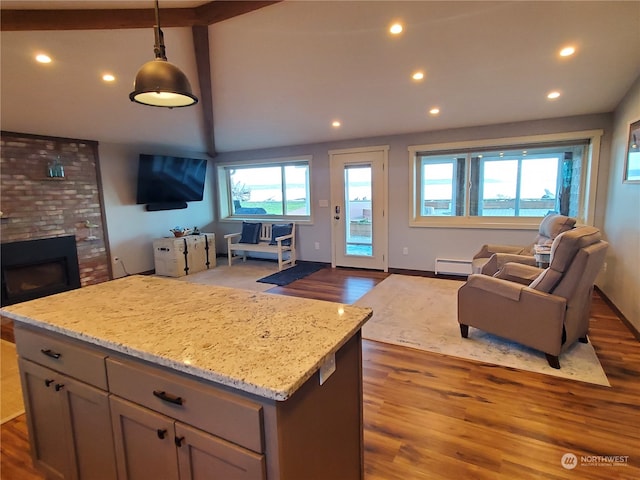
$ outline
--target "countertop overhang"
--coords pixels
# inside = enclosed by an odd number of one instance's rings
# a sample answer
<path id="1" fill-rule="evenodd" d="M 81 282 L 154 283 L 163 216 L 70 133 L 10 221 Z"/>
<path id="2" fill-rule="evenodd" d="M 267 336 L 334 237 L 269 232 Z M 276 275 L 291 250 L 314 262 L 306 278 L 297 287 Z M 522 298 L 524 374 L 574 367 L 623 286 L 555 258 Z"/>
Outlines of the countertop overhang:
<path id="1" fill-rule="evenodd" d="M 135 275 L 6 307 L 0 313 L 13 320 L 38 327 L 246 392 L 274 400 L 286 400 L 353 336 L 372 315 L 372 309 L 330 302 L 262 293 L 216 286 L 193 284 L 166 278 Z"/>

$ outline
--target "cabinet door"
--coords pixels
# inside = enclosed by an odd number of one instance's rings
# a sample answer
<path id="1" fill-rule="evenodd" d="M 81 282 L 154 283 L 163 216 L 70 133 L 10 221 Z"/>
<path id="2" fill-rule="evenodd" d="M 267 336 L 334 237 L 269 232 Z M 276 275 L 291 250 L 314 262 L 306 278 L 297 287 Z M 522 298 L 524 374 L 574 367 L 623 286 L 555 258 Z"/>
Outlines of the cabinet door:
<path id="1" fill-rule="evenodd" d="M 265 465 L 264 456 L 260 455 L 178 422 L 175 423 L 176 443 L 178 447 L 178 459 L 180 467 L 180 475 L 182 480 L 265 480 Z"/>
<path id="2" fill-rule="evenodd" d="M 56 389 L 56 385 L 64 384 L 63 375 L 20 358 L 19 363 L 32 456 L 35 467 L 46 474 L 47 478 L 56 479 L 71 478 L 70 466 L 72 461 L 72 456 L 68 431 L 66 427 L 63 412 L 63 398 Z"/>
<path id="3" fill-rule="evenodd" d="M 82 480 L 117 480 L 113 438 L 108 397 L 108 393 L 67 377 L 63 377 L 60 382 L 59 393 L 63 398 L 63 410 L 73 446 L 72 450 L 75 454 L 72 460 L 71 478 Z"/>
<path id="4" fill-rule="evenodd" d="M 35 466 L 46 473 L 49 477 L 79 480 L 116 480 L 115 460 L 108 399 L 108 393 L 26 360 L 20 358 L 20 367 L 25 394 L 27 418 Z"/>
<path id="5" fill-rule="evenodd" d="M 174 480 L 179 480 L 173 420 L 165 416 L 112 395 L 110 399 L 111 412 L 115 446 L 118 476 L 119 480 L 147 480 L 151 479 Z"/>

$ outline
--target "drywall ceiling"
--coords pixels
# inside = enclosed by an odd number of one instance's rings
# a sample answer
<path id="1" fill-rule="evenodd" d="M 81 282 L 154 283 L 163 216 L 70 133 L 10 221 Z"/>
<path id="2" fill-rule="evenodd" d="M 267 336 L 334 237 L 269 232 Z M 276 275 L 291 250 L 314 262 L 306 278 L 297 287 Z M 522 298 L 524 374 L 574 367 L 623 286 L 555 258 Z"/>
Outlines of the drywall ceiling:
<path id="1" fill-rule="evenodd" d="M 221 152 L 557 117 L 613 111 L 640 72 L 640 1 L 566 2 L 286 1 L 208 25 L 215 146 Z M 153 29 L 145 28 L 82 30 L 1 31 L 1 128 L 6 130 L 119 143 L 162 144 L 190 151 L 206 152 L 208 132 L 203 119 L 203 104 L 170 110 L 137 105 L 127 99 L 138 68 L 153 57 Z M 191 27 L 163 27 L 168 59 L 186 73 L 197 96 L 201 96 Z M 2 9 L 153 8 L 153 2 L 56 2 L 2 1 Z M 161 23 L 164 9 L 198 7 L 208 2 L 160 2 Z M 54 60 L 45 66 L 33 62 L 35 52 L 46 51 Z M 387 29 L 396 19 L 404 24 L 404 33 L 393 37 Z M 563 59 L 557 52 L 568 44 L 576 47 L 575 55 Z M 99 78 L 105 71 L 116 75 L 116 81 L 108 85 Z M 426 75 L 422 81 L 414 81 L 410 76 L 419 69 Z M 552 102 L 545 97 L 553 89 L 562 95 Z M 439 115 L 429 115 L 430 108 L 440 107 Z M 339 128 L 331 127 L 334 120 L 342 122 Z"/>

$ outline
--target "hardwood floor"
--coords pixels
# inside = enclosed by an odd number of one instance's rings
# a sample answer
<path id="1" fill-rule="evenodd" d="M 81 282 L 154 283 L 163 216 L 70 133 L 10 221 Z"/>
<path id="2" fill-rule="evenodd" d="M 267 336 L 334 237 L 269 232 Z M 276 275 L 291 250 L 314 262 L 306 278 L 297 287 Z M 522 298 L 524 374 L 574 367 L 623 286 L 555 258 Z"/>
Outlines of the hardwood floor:
<path id="1" fill-rule="evenodd" d="M 588 384 L 369 341 L 363 343 L 365 446 L 365 480 L 480 479 L 640 479 L 640 344 L 611 309 L 598 295 L 594 295 L 591 323 L 590 338 L 611 384 L 611 388 Z M 388 275 L 347 269 L 325 269 L 287 286 L 270 289 L 272 293 L 351 303 Z M 43 478 L 30 469 L 24 415 L 2 426 L 2 478 L 31 480 Z M 628 456 L 628 460 L 621 466 L 599 465 L 596 456 Z M 577 455 L 577 467 L 572 471 L 561 467 L 561 457 L 567 453 Z"/>

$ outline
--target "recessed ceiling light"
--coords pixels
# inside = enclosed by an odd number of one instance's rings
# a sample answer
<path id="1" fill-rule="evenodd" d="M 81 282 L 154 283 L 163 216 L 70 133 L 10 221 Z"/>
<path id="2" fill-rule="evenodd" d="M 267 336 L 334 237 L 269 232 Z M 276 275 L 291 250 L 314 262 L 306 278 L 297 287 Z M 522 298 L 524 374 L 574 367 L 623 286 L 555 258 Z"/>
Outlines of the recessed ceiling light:
<path id="1" fill-rule="evenodd" d="M 115 76 L 111 74 L 104 74 L 102 77 L 102 79 L 106 82 L 111 82 L 115 81 Z"/>
<path id="2" fill-rule="evenodd" d="M 573 55 L 576 52 L 575 47 L 571 46 L 567 46 L 567 47 L 562 48 L 559 53 L 560 56 L 565 57 Z"/>
<path id="3" fill-rule="evenodd" d="M 415 80 L 420 80 L 424 79 L 424 72 L 420 71 L 416 71 L 418 72 L 413 73 L 412 78 Z"/>
<path id="4" fill-rule="evenodd" d="M 35 58 L 37 62 L 42 63 L 51 63 L 52 59 L 48 55 L 44 54 L 40 53 L 42 54 L 37 54 Z"/>
<path id="5" fill-rule="evenodd" d="M 400 34 L 403 30 L 403 28 L 402 24 L 396 22 L 390 26 L 389 31 L 391 34 L 396 35 Z"/>
<path id="6" fill-rule="evenodd" d="M 332 126 L 335 128 L 337 128 L 341 126 L 341 122 L 337 120 L 336 120 L 332 122 Z"/>
<path id="7" fill-rule="evenodd" d="M 547 98 L 552 100 L 560 97 L 560 92 L 556 91 L 551 91 L 553 92 L 548 93 Z"/>
<path id="8" fill-rule="evenodd" d="M 432 115 L 438 115 L 440 113 L 440 109 L 438 107 L 434 107 L 429 110 L 429 113 Z"/>

